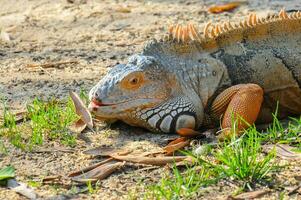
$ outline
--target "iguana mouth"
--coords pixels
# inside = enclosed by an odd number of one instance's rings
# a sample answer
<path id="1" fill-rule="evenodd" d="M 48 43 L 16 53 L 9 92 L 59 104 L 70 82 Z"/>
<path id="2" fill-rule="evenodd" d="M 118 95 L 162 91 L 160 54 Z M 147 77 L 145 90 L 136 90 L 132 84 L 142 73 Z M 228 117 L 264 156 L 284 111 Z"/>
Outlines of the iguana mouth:
<path id="1" fill-rule="evenodd" d="M 111 104 L 109 103 L 105 103 L 105 104 L 100 101 L 99 101 L 94 98 L 93 98 L 90 103 L 92 105 L 90 106 L 97 107 L 108 106 L 112 106 L 118 104 L 120 103 Z"/>
<path id="2" fill-rule="evenodd" d="M 103 107 L 107 108 L 108 107 L 117 107 L 123 105 L 127 103 L 131 104 L 131 103 L 135 101 L 131 100 L 115 103 L 103 103 L 95 99 L 92 99 L 89 105 L 89 109 L 92 111 L 96 112 L 99 108 Z M 146 98 L 148 99 L 139 99 L 139 101 L 150 101 L 152 103 L 157 103 L 162 101 L 162 99 L 150 99 Z"/>

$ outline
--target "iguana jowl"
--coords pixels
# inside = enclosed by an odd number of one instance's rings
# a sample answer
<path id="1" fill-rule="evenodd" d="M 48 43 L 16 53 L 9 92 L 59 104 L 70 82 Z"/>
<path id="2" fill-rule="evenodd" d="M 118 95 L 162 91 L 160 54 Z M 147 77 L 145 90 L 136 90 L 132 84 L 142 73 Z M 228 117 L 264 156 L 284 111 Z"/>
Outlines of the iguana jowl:
<path id="1" fill-rule="evenodd" d="M 296 12 L 288 14 L 282 10 L 278 15 L 274 15 L 264 18 L 257 18 L 255 14 L 251 14 L 246 20 L 237 24 L 227 23 L 220 25 L 207 24 L 202 37 L 196 30 L 194 26 L 190 24 L 184 27 L 178 25 L 170 27 L 168 36 L 159 41 L 153 40 L 146 45 L 142 53 L 130 57 L 127 64 L 120 64 L 111 69 L 108 73 L 90 92 L 91 103 L 90 108 L 95 114 L 104 119 L 119 119 L 131 125 L 144 127 L 153 131 L 166 132 L 176 132 L 184 134 L 192 134 L 201 127 L 218 125 L 221 120 L 224 135 L 230 133 L 231 122 L 233 118 L 238 119 L 238 129 L 241 130 L 256 121 L 263 122 L 270 122 L 278 101 L 279 103 L 279 116 L 301 115 L 301 12 Z M 240 121 L 241 116 L 247 123 Z"/>

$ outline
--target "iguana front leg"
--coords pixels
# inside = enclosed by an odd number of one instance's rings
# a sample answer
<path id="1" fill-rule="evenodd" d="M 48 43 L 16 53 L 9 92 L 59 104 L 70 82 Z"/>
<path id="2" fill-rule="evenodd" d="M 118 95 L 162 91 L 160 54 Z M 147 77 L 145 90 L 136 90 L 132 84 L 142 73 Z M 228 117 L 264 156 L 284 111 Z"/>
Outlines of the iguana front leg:
<path id="1" fill-rule="evenodd" d="M 212 113 L 217 117 L 222 117 L 222 132 L 219 136 L 220 140 L 229 137 L 232 133 L 239 134 L 242 130 L 246 128 L 255 122 L 260 111 L 261 106 L 263 99 L 263 89 L 259 86 L 255 84 L 240 84 L 228 88 L 216 97 L 212 104 Z M 236 126 L 232 125 L 233 121 L 237 123 Z M 234 126 L 237 129 L 233 131 Z"/>
<path id="2" fill-rule="evenodd" d="M 221 127 L 223 132 L 218 136 L 220 140 L 229 137 L 232 133 L 239 134 L 243 130 L 255 122 L 260 111 L 261 106 L 263 99 L 263 89 L 259 85 L 253 84 L 240 84 L 228 88 L 219 94 L 213 102 L 211 108 L 211 112 L 214 118 L 221 118 L 222 120 Z M 191 137 L 196 136 L 200 134 L 199 132 L 189 128 L 182 128 L 176 131 L 178 134 L 185 137 Z M 231 125 L 234 121 L 237 125 Z M 237 128 L 234 131 L 233 128 Z"/>

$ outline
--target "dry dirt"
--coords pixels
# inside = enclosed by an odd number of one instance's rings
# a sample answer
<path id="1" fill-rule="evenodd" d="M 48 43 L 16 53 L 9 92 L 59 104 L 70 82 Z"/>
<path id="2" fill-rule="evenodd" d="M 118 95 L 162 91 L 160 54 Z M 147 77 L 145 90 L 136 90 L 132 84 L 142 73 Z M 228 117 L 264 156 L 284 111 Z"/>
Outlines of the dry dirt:
<path id="1" fill-rule="evenodd" d="M 145 42 L 153 37 L 160 38 L 166 31 L 167 26 L 174 23 L 183 23 L 192 22 L 202 28 L 207 21 L 238 20 L 252 12 L 263 15 L 277 11 L 284 7 L 288 10 L 301 8 L 300 0 L 287 1 L 283 0 L 253 0 L 241 6 L 233 12 L 214 15 L 207 12 L 208 7 L 217 2 L 212 0 L 162 0 L 148 0 L 118 0 L 114 1 L 106 0 L 93 1 L 89 0 L 85 3 L 78 0 L 73 3 L 61 0 L 0 0 L 0 28 L 9 34 L 10 42 L 0 41 L 0 94 L 8 99 L 8 103 L 10 107 L 17 110 L 23 107 L 35 97 L 47 98 L 54 96 L 60 98 L 65 98 L 70 90 L 78 92 L 81 88 L 87 91 L 115 64 L 119 62 L 125 62 L 128 56 L 141 50 Z M 49 175 L 66 174 L 72 170 L 79 169 L 94 163 L 98 160 L 85 155 L 81 151 L 97 146 L 107 145 L 117 147 L 124 147 L 141 151 L 153 150 L 166 144 L 165 139 L 176 136 L 155 134 L 119 123 L 108 130 L 100 130 L 95 133 L 87 132 L 86 136 L 92 141 L 90 144 L 80 139 L 74 153 L 53 152 L 49 153 L 26 153 L 9 146 L 9 155 L 0 157 L 0 167 L 10 164 L 16 168 L 17 179 L 23 182 L 34 180 L 38 181 L 45 176 Z M 134 167 L 129 167 L 124 170 L 120 170 L 101 182 L 98 191 L 93 194 L 79 194 L 74 198 L 81 199 L 117 199 L 126 198 L 129 191 L 139 185 L 158 181 L 164 169 L 136 172 Z M 64 197 L 55 195 L 66 194 L 70 186 L 44 185 L 34 189 L 42 199 Z M 204 192 L 203 199 L 224 199 L 236 189 L 229 186 L 217 186 Z M 77 61 L 79 64 L 69 64 L 63 65 L 59 68 L 39 69 L 31 70 L 26 64 L 56 62 L 60 61 Z M 283 172 L 286 186 L 294 186 L 293 175 L 301 171 L 299 163 Z M 0 199 L 22 199 L 22 197 L 9 190 L 0 188 Z M 59 144 L 52 142 L 45 142 L 42 148 L 57 149 Z M 264 197 L 268 199 L 278 199 L 281 191 L 275 191 Z M 292 196 L 296 199 L 301 197 Z"/>

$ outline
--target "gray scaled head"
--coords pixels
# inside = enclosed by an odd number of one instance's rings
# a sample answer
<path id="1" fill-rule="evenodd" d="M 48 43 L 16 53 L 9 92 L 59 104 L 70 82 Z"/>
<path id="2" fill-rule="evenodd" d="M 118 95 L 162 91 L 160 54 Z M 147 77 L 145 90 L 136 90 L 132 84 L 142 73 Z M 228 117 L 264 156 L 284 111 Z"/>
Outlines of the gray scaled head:
<path id="1" fill-rule="evenodd" d="M 131 125 L 143 127 L 158 132 L 174 132 L 181 127 L 194 128 L 196 122 L 194 110 L 192 103 L 182 95 L 180 84 L 175 75 L 169 71 L 157 60 L 154 57 L 137 54 L 129 58 L 128 63 L 116 65 L 90 90 L 89 97 L 91 101 L 89 108 L 95 115 L 104 120 L 121 120 Z"/>

